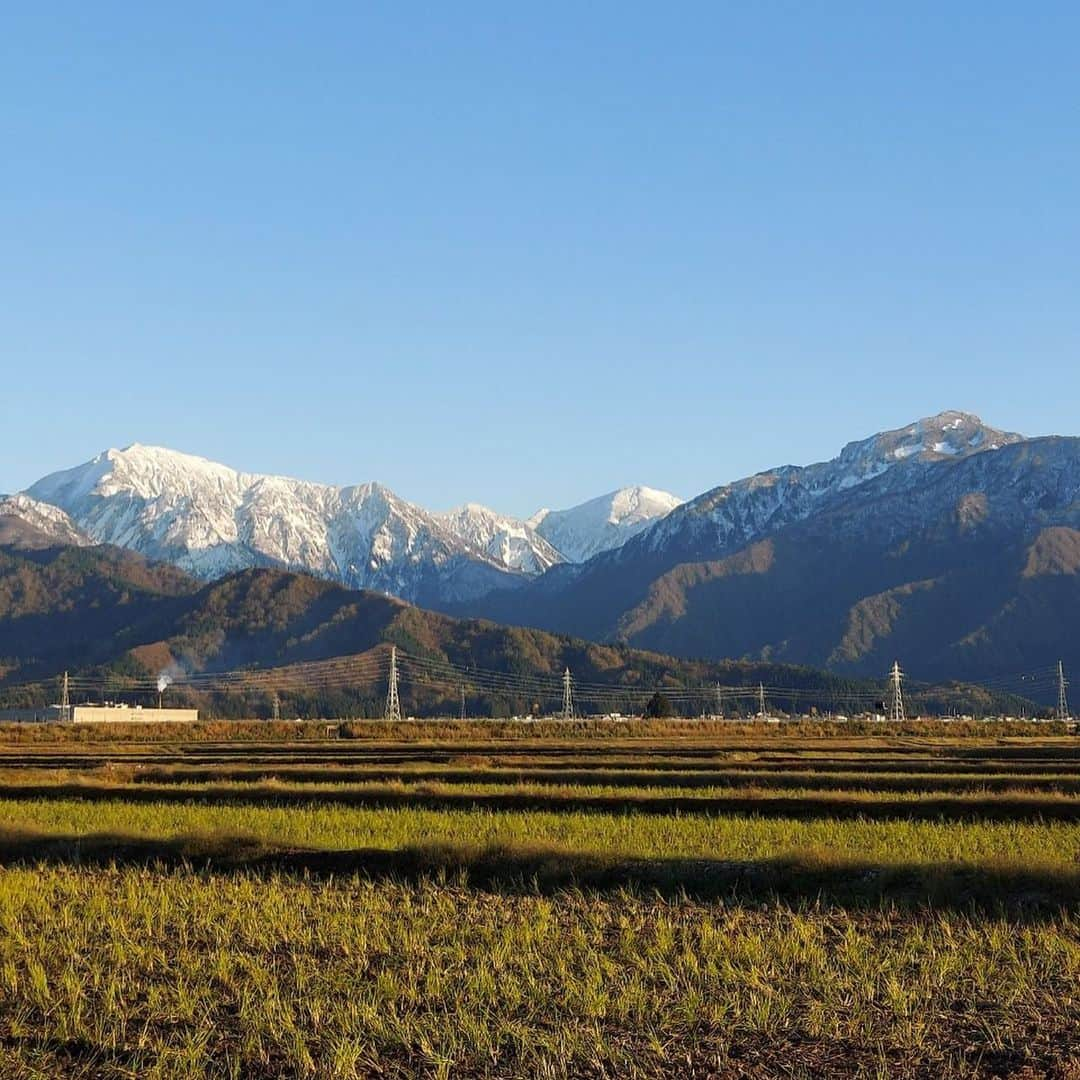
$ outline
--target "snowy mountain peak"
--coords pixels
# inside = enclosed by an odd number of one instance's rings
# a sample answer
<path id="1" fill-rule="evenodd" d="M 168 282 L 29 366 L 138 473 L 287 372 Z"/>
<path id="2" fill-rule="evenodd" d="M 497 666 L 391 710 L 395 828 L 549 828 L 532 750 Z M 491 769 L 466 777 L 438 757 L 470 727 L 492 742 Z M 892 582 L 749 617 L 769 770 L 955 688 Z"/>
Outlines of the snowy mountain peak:
<path id="1" fill-rule="evenodd" d="M 667 513 L 682 503 L 681 499 L 669 493 L 645 486 L 635 486 L 621 489 L 609 495 L 611 509 L 608 519 L 609 523 L 622 526 L 635 525 L 643 521 L 650 521 Z"/>
<path id="2" fill-rule="evenodd" d="M 32 486 L 25 496 L 71 517 L 72 528 L 92 541 L 134 549 L 147 557 L 171 562 L 200 578 L 210 579 L 253 566 L 269 565 L 310 572 L 355 587 L 375 589 L 418 602 L 443 603 L 514 584 L 568 560 L 574 561 L 619 544 L 678 500 L 647 488 L 629 488 L 594 501 L 563 536 L 566 552 L 531 525 L 472 502 L 445 514 L 429 513 L 374 481 L 342 488 L 276 476 L 241 472 L 205 458 L 157 446 L 136 443 L 121 449 L 108 449 L 82 465 L 50 475 Z M 549 515 L 548 527 L 571 514 Z"/>
<path id="3" fill-rule="evenodd" d="M 559 511 L 541 510 L 527 521 L 530 526 L 571 562 L 583 562 L 601 552 L 617 548 L 680 505 L 682 500 L 669 493 L 643 486 L 635 486 L 616 490 L 567 510 Z"/>
<path id="4" fill-rule="evenodd" d="M 840 465 L 862 465 L 866 472 L 879 473 L 895 462 L 917 457 L 923 460 L 932 460 L 940 456 L 964 457 L 972 453 L 996 448 L 1023 440 L 1023 435 L 998 430 L 987 425 L 976 415 L 950 410 L 916 421 L 901 428 L 880 433 L 845 446 L 836 460 Z"/>
<path id="5" fill-rule="evenodd" d="M 136 444 L 121 450 L 108 450 L 83 465 L 45 478 L 29 488 L 28 496 L 61 508 L 95 541 L 133 549 L 149 557 L 171 562 L 205 580 L 252 566 L 270 565 L 310 572 L 353 587 L 374 589 L 417 601 L 440 602 L 513 583 L 505 567 L 457 538 L 434 517 L 375 483 L 342 488 L 273 476 L 243 473 L 207 459 L 163 448 Z"/>
<path id="6" fill-rule="evenodd" d="M 847 444 L 834 459 L 802 467 L 786 465 L 714 489 L 694 499 L 650 531 L 643 539 L 655 552 L 675 542 L 686 548 L 715 547 L 723 549 L 755 540 L 771 530 L 815 513 L 830 500 L 897 469 L 905 475 L 909 466 L 944 460 L 957 460 L 1025 440 L 1024 436 L 992 428 L 972 414 L 951 410 Z"/>
<path id="7" fill-rule="evenodd" d="M 239 491 L 253 479 L 226 466 L 196 456 L 160 447 L 135 443 L 123 449 L 108 449 L 85 464 L 53 474 L 33 485 L 31 492 L 34 497 L 60 505 L 96 494 L 102 495 L 124 491 L 145 499 L 186 496 L 211 488 Z"/>

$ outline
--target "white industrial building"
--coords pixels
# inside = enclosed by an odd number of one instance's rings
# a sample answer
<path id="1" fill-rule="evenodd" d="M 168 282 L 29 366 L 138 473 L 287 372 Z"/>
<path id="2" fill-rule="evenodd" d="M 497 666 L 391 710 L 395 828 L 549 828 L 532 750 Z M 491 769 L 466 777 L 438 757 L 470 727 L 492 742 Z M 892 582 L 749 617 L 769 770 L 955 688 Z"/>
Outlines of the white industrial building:
<path id="1" fill-rule="evenodd" d="M 86 704 L 70 706 L 68 710 L 69 716 L 65 718 L 63 709 L 57 705 L 43 707 L 0 710 L 0 723 L 56 723 L 67 719 L 76 724 L 111 723 L 193 723 L 198 721 L 198 710 L 178 708 L 146 708 L 121 704 L 93 705 Z"/>
<path id="2" fill-rule="evenodd" d="M 117 704 L 105 705 L 76 705 L 71 708 L 71 719 L 73 723 L 192 723 L 198 721 L 198 710 L 178 708 L 147 708 Z"/>

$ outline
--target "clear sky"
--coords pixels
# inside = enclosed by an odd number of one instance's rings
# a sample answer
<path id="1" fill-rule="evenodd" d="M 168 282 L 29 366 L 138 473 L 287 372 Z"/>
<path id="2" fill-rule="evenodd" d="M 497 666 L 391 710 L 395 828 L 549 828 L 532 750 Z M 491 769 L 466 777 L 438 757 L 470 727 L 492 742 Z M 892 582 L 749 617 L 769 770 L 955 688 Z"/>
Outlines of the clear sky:
<path id="1" fill-rule="evenodd" d="M 168 445 L 249 469 L 340 483 L 375 479 L 434 509 L 476 500 L 513 513 L 566 505 L 631 482 L 689 495 L 770 465 L 828 458 L 846 441 L 947 408 L 970 409 L 1002 428 L 1080 434 L 1080 7 L 1050 3 L 540 3 L 101 3 L 12 4 L 0 34 L 0 356 L 0 490 L 17 490 L 45 473 L 134 441 Z"/>

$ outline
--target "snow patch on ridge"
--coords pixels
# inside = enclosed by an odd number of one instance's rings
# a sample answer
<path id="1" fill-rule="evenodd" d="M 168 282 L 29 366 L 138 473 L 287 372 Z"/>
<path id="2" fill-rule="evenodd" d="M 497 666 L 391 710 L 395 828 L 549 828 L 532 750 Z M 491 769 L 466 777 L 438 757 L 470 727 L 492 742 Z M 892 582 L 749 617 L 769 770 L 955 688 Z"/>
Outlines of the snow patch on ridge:
<path id="1" fill-rule="evenodd" d="M 940 460 L 939 454 L 958 460 L 972 454 L 990 451 L 1023 440 L 1021 435 L 999 431 L 984 424 L 977 416 L 955 411 L 947 411 L 895 430 L 884 432 L 846 445 L 835 459 L 803 467 L 785 466 L 714 489 L 688 503 L 651 528 L 641 542 L 657 553 L 669 546 L 722 551 L 754 541 L 776 528 L 808 517 L 835 496 L 845 494 L 892 470 L 905 470 L 925 461 Z"/>
<path id="2" fill-rule="evenodd" d="M 0 519 L 13 519 L 32 531 L 36 539 L 50 541 L 57 544 L 87 546 L 92 542 L 78 527 L 64 511 L 50 504 L 32 498 L 24 493 L 11 496 L 0 496 Z"/>

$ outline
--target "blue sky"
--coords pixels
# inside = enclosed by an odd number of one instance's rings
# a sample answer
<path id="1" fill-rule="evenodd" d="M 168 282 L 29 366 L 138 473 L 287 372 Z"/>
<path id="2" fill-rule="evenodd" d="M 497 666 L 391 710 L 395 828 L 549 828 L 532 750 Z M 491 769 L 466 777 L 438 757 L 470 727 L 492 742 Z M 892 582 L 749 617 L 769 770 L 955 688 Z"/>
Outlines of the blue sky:
<path id="1" fill-rule="evenodd" d="M 110 445 L 159 442 L 247 468 L 337 483 L 376 479 L 435 509 L 474 499 L 517 514 L 571 503 L 626 483 L 644 482 L 688 496 L 765 466 L 829 458 L 845 441 L 946 408 L 968 408 L 997 425 L 1034 433 L 1080 433 L 1080 157 L 1077 5 L 973 3 L 323 4 L 44 4 L 6 11 L 0 50 L 0 348 L 3 358 L 0 490 L 13 490 Z"/>

